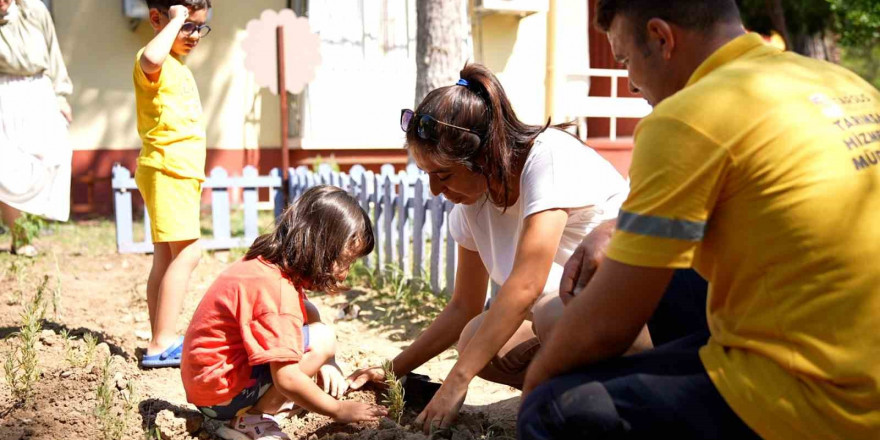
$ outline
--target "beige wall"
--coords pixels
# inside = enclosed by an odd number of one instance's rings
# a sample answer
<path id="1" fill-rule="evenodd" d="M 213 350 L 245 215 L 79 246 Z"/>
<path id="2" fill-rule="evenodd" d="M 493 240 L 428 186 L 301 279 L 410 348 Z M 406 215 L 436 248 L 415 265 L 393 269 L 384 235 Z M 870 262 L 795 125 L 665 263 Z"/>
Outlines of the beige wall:
<path id="1" fill-rule="evenodd" d="M 503 85 L 519 117 L 526 122 L 536 124 L 544 123 L 551 115 L 554 122 L 572 120 L 565 102 L 578 95 L 587 96 L 587 84 L 585 76 L 589 65 L 587 42 L 587 0 L 550 0 L 550 12 L 539 12 L 523 17 L 507 14 L 493 14 L 474 17 L 473 22 L 476 60 L 484 64 L 496 73 Z M 555 47 L 555 51 L 547 51 L 551 47 Z M 548 95 L 554 99 L 547 100 Z"/>
<path id="2" fill-rule="evenodd" d="M 53 13 L 64 58 L 74 83 L 74 94 L 71 102 L 75 117 L 71 132 L 74 148 L 78 150 L 140 148 L 140 141 L 137 134 L 132 72 L 136 52 L 152 38 L 154 32 L 147 22 L 142 22 L 132 32 L 128 18 L 123 16 L 121 0 L 55 0 L 53 4 Z M 286 5 L 285 0 L 255 0 L 241 1 L 215 0 L 211 21 L 212 32 L 188 58 L 187 64 L 193 71 L 200 93 L 207 122 L 208 145 L 213 148 L 238 149 L 243 147 L 276 146 L 280 144 L 278 98 L 265 90 L 258 91 L 243 64 L 244 54 L 239 46 L 248 20 L 259 16 L 261 11 L 268 8 L 279 9 Z"/>
<path id="3" fill-rule="evenodd" d="M 473 18 L 475 54 L 476 60 L 495 72 L 505 89 L 519 118 L 528 123 L 538 124 L 545 120 L 545 89 L 547 33 L 547 12 L 540 12 L 521 18 L 515 15 L 503 14 L 493 14 L 480 16 Z"/>
<path id="4" fill-rule="evenodd" d="M 53 13 L 64 57 L 74 83 L 74 95 L 71 100 L 75 116 L 70 132 L 76 150 L 118 149 L 136 149 L 141 146 L 136 129 L 135 103 L 131 76 L 136 52 L 152 38 L 153 32 L 148 23 L 142 22 L 132 30 L 129 19 L 123 16 L 121 0 L 55 0 Z M 521 119 L 531 123 L 542 123 L 552 113 L 555 123 L 564 119 L 564 98 L 585 88 L 569 77 L 586 69 L 586 0 L 551 0 L 557 14 L 537 13 L 522 18 L 513 15 L 493 14 L 473 18 L 475 60 L 484 64 L 497 73 Z M 278 97 L 256 87 L 249 72 L 243 66 L 244 54 L 240 46 L 247 22 L 265 9 L 282 9 L 287 3 L 283 0 L 214 0 L 214 8 L 210 22 L 212 32 L 189 57 L 187 64 L 193 71 L 200 93 L 207 122 L 208 146 L 212 148 L 233 149 L 264 147 L 276 148 L 280 143 Z M 548 36 L 553 38 L 557 49 L 548 70 Z M 555 20 L 556 26 L 548 26 L 550 17 Z M 390 145 L 363 145 L 368 148 Z"/>

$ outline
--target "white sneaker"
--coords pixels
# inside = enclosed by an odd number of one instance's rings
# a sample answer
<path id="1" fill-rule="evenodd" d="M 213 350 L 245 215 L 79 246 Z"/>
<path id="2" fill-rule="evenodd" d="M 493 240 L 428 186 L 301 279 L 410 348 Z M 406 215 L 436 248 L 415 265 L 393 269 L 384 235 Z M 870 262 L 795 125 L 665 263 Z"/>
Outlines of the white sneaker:
<path id="1" fill-rule="evenodd" d="M 222 438 L 228 440 L 290 440 L 290 437 L 282 431 L 275 418 L 266 414 L 244 414 L 233 419 L 229 425 L 224 425 L 217 430 L 216 434 Z"/>

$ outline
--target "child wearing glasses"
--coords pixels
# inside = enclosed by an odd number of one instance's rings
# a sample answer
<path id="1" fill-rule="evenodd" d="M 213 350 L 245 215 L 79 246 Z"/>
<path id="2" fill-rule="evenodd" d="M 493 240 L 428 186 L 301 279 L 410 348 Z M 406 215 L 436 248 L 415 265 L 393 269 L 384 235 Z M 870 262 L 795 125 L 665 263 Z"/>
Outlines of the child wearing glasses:
<path id="1" fill-rule="evenodd" d="M 216 432 L 224 439 L 288 439 L 273 416 L 295 405 L 345 423 L 378 419 L 387 413 L 385 408 L 360 402 L 336 400 L 347 391 L 347 384 L 335 361 L 335 338 L 331 330 L 321 323 L 317 308 L 306 300 L 303 289 L 332 293 L 339 292 L 353 260 L 371 253 L 374 245 L 374 237 L 368 216 L 353 197 L 335 186 L 318 186 L 307 191 L 283 213 L 274 231 L 258 238 L 243 258 L 226 269 L 210 287 L 198 306 L 185 336 L 181 372 L 187 398 L 208 418 L 231 421 Z M 313 378 L 323 385 L 323 391 Z"/>
<path id="2" fill-rule="evenodd" d="M 197 244 L 200 233 L 199 217 L 201 185 L 205 178 L 206 135 L 199 95 L 192 73 L 183 63 L 184 59 L 210 30 L 206 23 L 212 0 L 148 0 L 150 22 L 156 36 L 137 54 L 133 74 L 137 108 L 137 126 L 142 142 L 135 179 L 151 221 L 151 237 L 154 244 L 153 264 L 148 278 L 147 291 L 152 337 L 142 359 L 144 368 L 180 366 L 182 339 L 177 336 L 176 325 L 190 276 L 200 260 L 200 250 Z"/>

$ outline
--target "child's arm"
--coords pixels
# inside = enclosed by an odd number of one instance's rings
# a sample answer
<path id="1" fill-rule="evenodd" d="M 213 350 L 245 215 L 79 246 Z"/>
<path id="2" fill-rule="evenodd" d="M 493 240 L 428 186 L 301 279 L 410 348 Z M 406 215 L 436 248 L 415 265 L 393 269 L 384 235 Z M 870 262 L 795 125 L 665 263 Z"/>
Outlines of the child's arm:
<path id="1" fill-rule="evenodd" d="M 189 14 L 188 7 L 181 5 L 175 5 L 168 9 L 169 22 L 146 46 L 140 58 L 139 63 L 141 68 L 149 80 L 154 82 L 158 80 L 164 61 L 169 54 L 174 43 L 179 33 Z"/>
<path id="2" fill-rule="evenodd" d="M 383 407 L 362 402 L 348 401 L 340 401 L 323 392 L 310 377 L 300 370 L 298 363 L 280 363 L 272 362 L 270 366 L 274 384 L 283 395 L 296 404 L 310 411 L 328 416 L 341 423 L 375 420 L 387 414 L 387 410 Z"/>

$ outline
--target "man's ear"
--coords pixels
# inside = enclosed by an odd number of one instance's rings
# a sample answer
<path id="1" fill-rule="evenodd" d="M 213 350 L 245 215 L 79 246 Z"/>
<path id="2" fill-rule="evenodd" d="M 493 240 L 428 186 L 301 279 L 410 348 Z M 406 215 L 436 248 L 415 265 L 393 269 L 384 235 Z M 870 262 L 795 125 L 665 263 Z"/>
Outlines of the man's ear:
<path id="1" fill-rule="evenodd" d="M 657 48 L 661 56 L 666 60 L 670 59 L 675 48 L 676 42 L 674 33 L 671 24 L 664 20 L 657 18 L 652 18 L 646 23 L 647 38 L 649 46 Z"/>
<path id="2" fill-rule="evenodd" d="M 156 31 L 161 30 L 163 26 L 162 21 L 163 16 L 161 12 L 156 8 L 151 8 L 149 11 L 149 21 L 152 28 Z"/>

